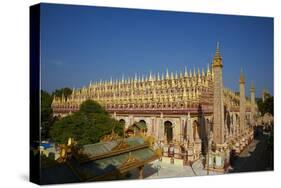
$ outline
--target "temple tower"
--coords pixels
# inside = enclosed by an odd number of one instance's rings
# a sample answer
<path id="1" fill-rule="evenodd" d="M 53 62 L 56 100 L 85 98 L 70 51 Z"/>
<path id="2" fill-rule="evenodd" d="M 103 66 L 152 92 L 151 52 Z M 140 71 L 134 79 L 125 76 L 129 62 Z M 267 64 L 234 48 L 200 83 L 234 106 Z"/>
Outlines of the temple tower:
<path id="1" fill-rule="evenodd" d="M 255 121 L 254 119 L 255 117 L 255 89 L 253 81 L 251 84 L 250 92 L 251 106 L 251 120 L 250 118 L 251 122 L 251 125 L 254 125 Z"/>
<path id="2" fill-rule="evenodd" d="M 213 59 L 213 63 L 214 81 L 214 89 L 213 114 L 214 118 L 213 123 L 214 121 L 213 130 L 213 141 L 217 144 L 223 144 L 224 142 L 224 118 L 223 99 L 223 89 L 222 70 L 223 66 L 222 62 L 222 58 L 220 54 L 219 45 L 217 42 L 217 46 L 215 55 Z"/>
<path id="3" fill-rule="evenodd" d="M 246 103 L 245 98 L 245 79 L 242 71 L 241 69 L 240 76 L 240 81 L 239 79 L 240 87 L 240 115 L 239 113 L 240 117 L 240 135 L 244 135 L 243 134 L 245 130 L 245 101 Z"/>

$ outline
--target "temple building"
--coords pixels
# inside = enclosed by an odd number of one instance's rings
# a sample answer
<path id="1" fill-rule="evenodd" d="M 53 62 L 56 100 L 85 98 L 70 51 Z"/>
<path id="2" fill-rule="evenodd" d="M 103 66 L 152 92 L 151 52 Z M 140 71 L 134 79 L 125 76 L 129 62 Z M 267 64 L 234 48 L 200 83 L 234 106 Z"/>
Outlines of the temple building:
<path id="1" fill-rule="evenodd" d="M 101 104 L 114 118 L 124 123 L 126 128 L 132 127 L 135 123 L 141 122 L 146 126 L 145 134 L 153 136 L 156 140 L 155 144 L 163 149 L 163 160 L 169 160 L 173 163 L 178 163 L 187 164 L 198 159 L 201 155 L 205 155 L 211 153 L 226 156 L 229 150 L 233 149 L 239 153 L 250 142 L 253 137 L 253 132 L 251 127 L 254 125 L 257 111 L 257 106 L 255 100 L 255 90 L 252 82 L 250 100 L 245 97 L 245 85 L 246 81 L 242 71 L 237 77 L 237 85 L 239 84 L 240 92 L 235 92 L 224 87 L 223 82 L 223 63 L 218 43 L 211 67 L 191 71 L 186 68 L 182 71 L 173 73 L 167 70 L 166 74 L 150 74 L 145 77 L 136 75 L 132 78 L 117 80 L 100 81 L 95 83 L 90 82 L 89 86 L 78 89 L 73 89 L 73 93 L 69 97 L 61 96 L 55 96 L 52 105 L 54 116 L 63 117 L 68 115 L 78 110 L 81 103 L 88 99 L 94 100 Z M 224 157 L 215 159 L 216 155 L 209 155 L 210 159 L 209 164 L 214 168 L 224 168 L 223 165 L 228 161 L 221 161 Z"/>

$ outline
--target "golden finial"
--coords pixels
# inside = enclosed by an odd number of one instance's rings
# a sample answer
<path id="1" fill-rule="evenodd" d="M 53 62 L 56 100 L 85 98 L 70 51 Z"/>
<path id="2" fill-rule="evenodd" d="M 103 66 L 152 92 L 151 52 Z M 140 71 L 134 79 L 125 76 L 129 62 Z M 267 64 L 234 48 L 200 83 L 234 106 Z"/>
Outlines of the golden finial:
<path id="1" fill-rule="evenodd" d="M 242 68 L 241 67 L 240 76 L 240 83 L 243 84 L 245 83 L 245 80 Z"/>
<path id="2" fill-rule="evenodd" d="M 205 77 L 205 72 L 203 67 L 202 70 L 202 77 Z"/>
<path id="3" fill-rule="evenodd" d="M 174 79 L 173 72 L 171 72 L 171 79 L 173 80 Z"/>
<path id="4" fill-rule="evenodd" d="M 222 62 L 222 58 L 220 53 L 219 42 L 217 42 L 216 52 L 214 57 L 213 60 L 213 67 L 223 67 Z"/>
<path id="5" fill-rule="evenodd" d="M 251 81 L 251 89 L 250 87 L 251 92 L 254 92 L 255 90 L 254 83 L 255 82 Z"/>
<path id="6" fill-rule="evenodd" d="M 188 77 L 188 71 L 186 65 L 185 68 L 185 72 L 184 76 L 187 77 Z"/>
<path id="7" fill-rule="evenodd" d="M 150 71 L 149 75 L 149 79 L 147 80 L 152 81 L 152 72 Z"/>

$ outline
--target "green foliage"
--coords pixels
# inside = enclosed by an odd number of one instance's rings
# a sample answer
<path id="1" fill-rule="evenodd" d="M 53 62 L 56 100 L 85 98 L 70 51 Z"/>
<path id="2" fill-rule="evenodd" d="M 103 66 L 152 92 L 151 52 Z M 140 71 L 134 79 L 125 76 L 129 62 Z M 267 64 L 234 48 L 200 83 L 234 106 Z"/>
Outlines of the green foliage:
<path id="1" fill-rule="evenodd" d="M 101 106 L 96 102 L 92 100 L 87 100 L 83 102 L 80 107 L 80 111 L 87 114 L 92 113 L 96 113 L 107 114 L 107 111 Z"/>
<path id="2" fill-rule="evenodd" d="M 70 88 L 66 87 L 67 88 L 63 88 L 55 90 L 55 92 L 53 92 L 53 95 L 60 97 L 63 95 L 66 97 L 70 96 L 72 94 L 72 90 Z"/>
<path id="3" fill-rule="evenodd" d="M 270 114 L 274 115 L 274 97 L 269 95 L 265 97 L 265 101 L 263 103 L 262 99 L 258 98 L 260 99 L 257 99 L 257 103 L 259 111 L 260 111 L 262 116 L 266 113 L 270 113 Z"/>
<path id="4" fill-rule="evenodd" d="M 53 99 L 54 94 L 59 97 L 62 96 L 63 93 L 65 97 L 71 95 L 72 91 L 71 89 L 67 88 L 63 88 L 57 90 L 51 94 L 48 93 L 48 92 L 41 90 L 41 136 L 44 140 L 45 139 L 49 138 L 49 134 L 50 128 L 56 120 L 57 119 L 53 118 L 53 112 L 51 106 Z"/>
<path id="5" fill-rule="evenodd" d="M 53 97 L 47 92 L 42 90 L 41 91 L 41 135 L 43 139 L 47 138 L 48 136 L 49 128 L 52 121 L 52 110 L 51 105 Z"/>
<path id="6" fill-rule="evenodd" d="M 48 92 L 41 90 L 41 122 L 48 121 L 50 117 L 50 116 L 52 113 L 51 105 L 53 97 L 52 99 L 52 97 Z"/>
<path id="7" fill-rule="evenodd" d="M 123 133 L 123 125 L 116 120 L 110 117 L 110 115 L 95 101 L 88 100 L 82 103 L 79 111 L 61 119 L 55 122 L 50 131 L 50 135 L 53 140 L 58 143 L 66 143 L 69 137 L 73 138 L 77 141 L 79 145 L 91 144 L 99 141 L 101 137 L 108 134 L 113 130 L 120 135 L 124 134 Z"/>

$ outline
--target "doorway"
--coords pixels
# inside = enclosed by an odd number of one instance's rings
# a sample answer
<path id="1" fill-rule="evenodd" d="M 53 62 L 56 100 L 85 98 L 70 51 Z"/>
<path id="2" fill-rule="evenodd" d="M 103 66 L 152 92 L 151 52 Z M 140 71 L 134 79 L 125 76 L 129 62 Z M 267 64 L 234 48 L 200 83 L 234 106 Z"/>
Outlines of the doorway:
<path id="1" fill-rule="evenodd" d="M 165 133 L 168 144 L 169 143 L 173 141 L 173 130 L 172 123 L 169 121 L 165 121 L 164 125 L 165 129 Z"/>

